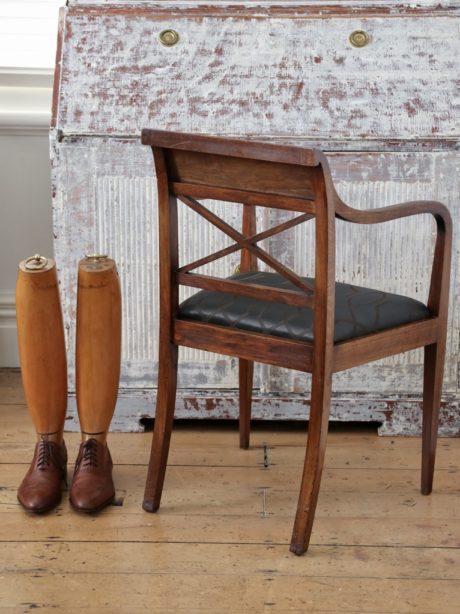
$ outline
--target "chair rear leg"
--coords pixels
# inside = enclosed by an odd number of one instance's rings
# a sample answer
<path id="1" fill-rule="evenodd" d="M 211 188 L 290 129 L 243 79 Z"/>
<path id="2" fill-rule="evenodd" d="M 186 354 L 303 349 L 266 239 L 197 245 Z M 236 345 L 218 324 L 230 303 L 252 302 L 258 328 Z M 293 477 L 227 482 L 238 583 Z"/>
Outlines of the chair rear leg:
<path id="1" fill-rule="evenodd" d="M 308 550 L 316 508 L 319 492 L 326 447 L 330 406 L 332 375 L 324 377 L 313 377 L 310 416 L 308 431 L 308 438 L 304 466 L 296 516 L 291 540 L 290 551 L 299 556 Z"/>
<path id="2" fill-rule="evenodd" d="M 160 352 L 158 385 L 156 410 L 153 437 L 143 504 L 144 510 L 151 512 L 157 511 L 159 507 L 162 493 L 170 442 L 175 406 L 177 375 L 178 347 L 167 340 L 162 342 L 160 338 Z"/>
<path id="3" fill-rule="evenodd" d="M 249 449 L 251 412 L 252 398 L 253 378 L 254 362 L 243 359 L 239 359 L 239 424 L 240 448 L 245 449 Z"/>
<path id="4" fill-rule="evenodd" d="M 424 374 L 423 407 L 422 448 L 422 460 L 421 493 L 427 495 L 431 494 L 433 479 L 437 439 L 439 414 L 443 379 L 445 350 L 445 339 L 435 344 L 424 347 Z"/>

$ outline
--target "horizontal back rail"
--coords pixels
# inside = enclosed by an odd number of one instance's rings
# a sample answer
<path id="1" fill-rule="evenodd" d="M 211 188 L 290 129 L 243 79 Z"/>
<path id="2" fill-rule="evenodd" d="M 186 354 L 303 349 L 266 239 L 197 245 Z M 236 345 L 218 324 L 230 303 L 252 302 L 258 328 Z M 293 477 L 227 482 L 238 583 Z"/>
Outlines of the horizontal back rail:
<path id="1" fill-rule="evenodd" d="M 324 161 L 325 157 L 319 149 L 298 147 L 270 143 L 227 138 L 222 139 L 211 136 L 150 129 L 142 129 L 142 144 L 154 147 L 168 148 L 176 150 L 180 150 L 204 152 L 215 155 L 232 156 L 251 159 L 270 161 L 303 166 L 316 166 Z"/>
<path id="2" fill-rule="evenodd" d="M 181 285 L 212 291 L 228 293 L 255 299 L 275 302 L 303 307 L 313 308 L 314 302 L 314 297 L 299 291 L 268 287 L 260 284 L 244 283 L 240 281 L 229 279 L 224 279 L 212 276 L 202 274 L 177 272 L 175 276 L 176 282 Z"/>
<path id="3" fill-rule="evenodd" d="M 165 155 L 170 182 L 177 183 L 201 184 L 219 188 L 230 189 L 235 188 L 244 191 L 309 200 L 315 200 L 314 182 L 318 167 L 299 166 L 282 163 L 233 157 L 228 155 L 220 156 L 205 153 L 165 149 Z"/>
<path id="4" fill-rule="evenodd" d="M 235 203 L 300 212 L 314 215 L 315 211 L 315 204 L 313 200 L 304 199 L 298 198 L 253 192 L 232 188 L 213 187 L 213 186 L 188 183 L 170 182 L 169 187 L 171 194 L 178 196 L 184 195 L 200 199 L 212 199 Z"/>

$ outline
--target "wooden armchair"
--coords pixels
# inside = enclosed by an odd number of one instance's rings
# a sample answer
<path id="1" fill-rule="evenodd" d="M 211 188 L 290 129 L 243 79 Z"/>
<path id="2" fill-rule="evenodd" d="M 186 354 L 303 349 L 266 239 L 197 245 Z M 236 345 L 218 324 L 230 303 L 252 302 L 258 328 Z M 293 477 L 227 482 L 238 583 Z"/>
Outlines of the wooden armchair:
<path id="1" fill-rule="evenodd" d="M 452 224 L 448 210 L 441 203 L 426 201 L 413 202 L 372 210 L 354 210 L 341 201 L 334 188 L 326 158 L 319 150 L 144 129 L 141 142 L 152 147 L 157 175 L 159 200 L 160 272 L 160 335 L 158 392 L 154 431 L 143 508 L 155 512 L 160 504 L 175 408 L 178 345 L 239 357 L 240 445 L 248 448 L 252 389 L 253 360 L 312 373 L 310 416 L 305 461 L 290 550 L 299 556 L 308 548 L 319 490 L 327 436 L 332 374 L 377 359 L 423 346 L 425 350 L 423 395 L 422 494 L 430 494 L 432 486 L 446 339 Z M 335 218 L 360 224 L 379 223 L 417 214 L 432 214 L 437 222 L 437 237 L 427 306 L 410 298 L 335 282 Z M 257 242 L 310 219 L 316 220 L 315 279 L 301 278 L 258 246 Z M 235 244 L 179 268 L 178 255 L 177 198 L 230 237 Z M 241 272 L 225 279 L 194 273 L 194 269 L 241 249 Z M 230 226 L 198 201 L 212 199 L 243 204 L 243 219 L 241 232 Z M 299 212 L 293 219 L 257 234 L 254 211 L 257 205 Z M 178 299 L 178 284 L 202 290 L 180 304 Z M 257 272 L 257 258 L 273 269 L 273 273 Z"/>

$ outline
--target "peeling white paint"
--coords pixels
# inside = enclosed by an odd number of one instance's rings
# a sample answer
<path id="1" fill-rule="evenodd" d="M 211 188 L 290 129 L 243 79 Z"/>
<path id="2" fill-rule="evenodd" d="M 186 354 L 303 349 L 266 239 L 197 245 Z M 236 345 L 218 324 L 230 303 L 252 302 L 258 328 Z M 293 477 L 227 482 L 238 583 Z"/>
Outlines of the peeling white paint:
<path id="1" fill-rule="evenodd" d="M 354 207 L 376 207 L 414 199 L 434 199 L 447 203 L 457 228 L 460 216 L 459 125 L 460 79 L 455 68 L 460 50 L 457 3 L 421 1 L 413 11 L 408 3 L 383 2 L 277 2 L 216 1 L 214 15 L 208 2 L 111 2 L 74 0 L 69 2 L 59 87 L 56 130 L 52 134 L 55 242 L 69 348 L 69 371 L 72 385 L 77 262 L 85 252 L 106 251 L 118 262 L 123 292 L 123 347 L 122 390 L 117 410 L 119 424 L 131 429 L 137 410 L 150 416 L 157 373 L 157 280 L 156 193 L 151 151 L 139 144 L 140 129 L 146 127 L 254 137 L 290 143 L 310 144 L 341 153 L 330 154 L 331 168 L 343 199 Z M 337 223 L 337 279 L 426 299 L 434 234 L 431 220 L 418 218 L 366 228 Z M 395 419 L 386 406 L 395 395 L 421 395 L 422 352 L 416 351 L 334 375 L 335 419 L 381 419 L 384 433 L 416 432 L 417 402 L 395 404 Z M 255 386 L 269 396 L 255 403 L 255 417 L 301 418 L 305 408 L 295 395 L 308 395 L 309 376 L 264 365 L 256 369 Z M 218 389 L 224 391 L 237 387 L 237 360 L 185 348 L 180 355 L 179 386 L 197 392 Z M 453 285 L 444 391 L 452 400 L 446 422 L 450 435 L 459 430 L 458 391 L 459 290 Z M 311 223 L 292 230 L 291 241 L 281 237 L 270 242 L 271 249 L 302 274 L 313 273 L 314 240 Z M 181 262 L 191 261 L 228 243 L 189 211 L 180 217 L 180 226 L 187 230 L 181 246 Z M 233 417 L 235 401 L 225 401 L 212 411 L 199 401 L 196 410 L 180 400 L 178 417 Z M 180 43 L 169 50 L 158 43 L 158 33 L 167 26 L 179 30 Z M 351 47 L 347 38 L 353 29 L 366 29 L 372 42 L 362 50 Z M 231 204 L 215 203 L 216 212 L 238 225 L 240 213 Z M 213 272 L 224 277 L 233 271 L 238 254 L 213 265 Z M 279 219 L 259 210 L 258 229 Z M 459 250 L 455 235 L 452 281 L 457 278 Z M 324 16 L 309 17 L 308 7 L 324 6 Z M 363 15 L 363 8 L 381 7 L 379 15 Z M 362 394 L 374 395 L 374 406 Z"/>
<path id="2" fill-rule="evenodd" d="M 69 13 L 61 76 L 62 80 L 59 104 L 59 124 L 64 133 L 137 134 L 143 126 L 218 134 L 248 134 L 270 136 L 308 136 L 321 139 L 358 137 L 377 138 L 458 137 L 458 116 L 450 101 L 460 96 L 460 80 L 457 74 L 458 34 L 455 20 L 448 16 L 417 16 L 359 18 L 351 26 L 349 18 L 339 16 L 321 19 L 264 17 L 182 17 L 177 12 L 168 19 L 154 8 L 139 15 L 134 11 L 122 15 L 110 6 L 98 14 Z M 354 29 L 366 29 L 371 37 L 371 43 L 363 49 L 353 48 L 347 39 Z M 170 49 L 161 45 L 157 35 L 166 27 L 179 31 L 180 42 Z"/>
<path id="3" fill-rule="evenodd" d="M 420 399 L 410 397 L 385 399 L 363 395 L 357 396 L 333 397 L 331 404 L 331 420 L 341 422 L 373 422 L 380 423 L 378 429 L 379 435 L 392 436 L 397 435 L 420 436 L 422 411 Z M 238 419 L 238 397 L 235 390 L 201 392 L 194 389 L 188 390 L 178 389 L 175 414 L 177 419 Z M 144 432 L 146 421 L 154 419 L 156 391 L 124 391 L 120 394 L 116 412 L 111 425 L 111 432 Z M 309 416 L 309 404 L 304 395 L 262 395 L 256 393 L 253 399 L 252 415 L 254 420 L 277 420 L 306 421 Z M 440 409 L 439 437 L 460 436 L 460 425 L 458 420 L 459 402 L 455 399 L 447 399 Z M 79 427 L 75 397 L 71 395 L 66 423 L 66 430 L 79 432 Z M 238 437 L 235 426 L 235 440 Z"/>

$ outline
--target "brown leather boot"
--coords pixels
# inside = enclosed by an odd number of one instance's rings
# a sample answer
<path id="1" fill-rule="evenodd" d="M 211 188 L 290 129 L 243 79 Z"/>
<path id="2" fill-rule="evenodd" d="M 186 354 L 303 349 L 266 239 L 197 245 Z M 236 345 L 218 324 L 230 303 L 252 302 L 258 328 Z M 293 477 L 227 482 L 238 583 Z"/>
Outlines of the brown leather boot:
<path id="1" fill-rule="evenodd" d="M 70 502 L 73 508 L 79 511 L 90 513 L 101 510 L 113 502 L 115 495 L 115 490 L 112 478 L 112 470 L 113 464 L 108 447 L 94 439 L 89 439 L 81 444 L 75 467 L 74 475 L 70 492 Z"/>
<path id="2" fill-rule="evenodd" d="M 38 513 L 49 511 L 61 502 L 61 482 L 66 480 L 67 451 L 64 441 L 61 445 L 44 439 L 36 444 L 33 460 L 18 490 L 17 495 L 19 501 L 26 510 Z"/>

